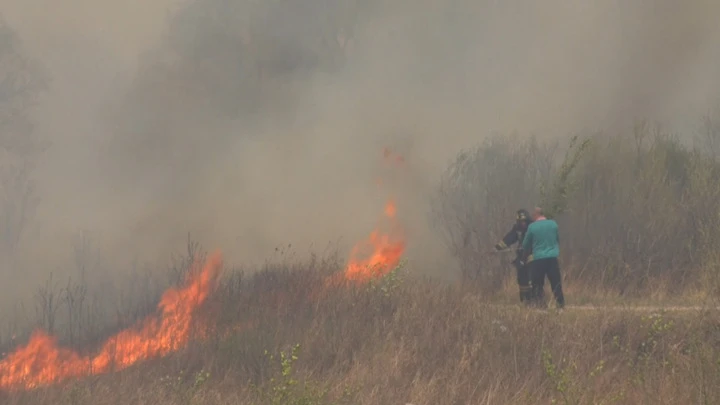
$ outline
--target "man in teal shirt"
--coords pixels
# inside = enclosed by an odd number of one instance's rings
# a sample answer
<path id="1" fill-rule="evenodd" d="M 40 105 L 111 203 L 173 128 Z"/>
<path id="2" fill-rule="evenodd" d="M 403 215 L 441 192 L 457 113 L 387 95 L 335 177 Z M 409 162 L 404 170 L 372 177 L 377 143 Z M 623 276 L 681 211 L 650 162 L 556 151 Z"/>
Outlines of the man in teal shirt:
<path id="1" fill-rule="evenodd" d="M 541 208 L 537 207 L 532 213 L 533 221 L 529 226 L 522 245 L 525 256 L 532 254 L 534 260 L 529 263 L 532 283 L 532 294 L 533 302 L 545 307 L 544 294 L 544 281 L 547 276 L 559 309 L 564 308 L 564 298 L 561 283 L 561 277 L 558 259 L 559 253 L 559 235 L 557 223 L 553 220 L 545 217 Z"/>

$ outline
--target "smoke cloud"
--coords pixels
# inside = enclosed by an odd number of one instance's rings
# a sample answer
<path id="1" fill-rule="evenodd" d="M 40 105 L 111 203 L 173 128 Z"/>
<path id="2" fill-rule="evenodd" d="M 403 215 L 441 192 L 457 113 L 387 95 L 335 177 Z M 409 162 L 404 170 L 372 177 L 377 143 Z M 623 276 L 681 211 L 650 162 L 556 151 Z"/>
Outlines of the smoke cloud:
<path id="1" fill-rule="evenodd" d="M 260 261 L 272 255 L 276 247 L 292 244 L 296 251 L 321 250 L 339 238 L 344 249 L 370 232 L 388 196 L 397 198 L 398 216 L 407 225 L 409 256 L 419 270 L 437 274 L 448 273 L 452 266 L 427 222 L 428 197 L 443 167 L 461 148 L 475 144 L 494 132 L 519 132 L 554 138 L 578 131 L 622 128 L 638 118 L 657 120 L 687 135 L 700 117 L 713 109 L 720 95 L 719 3 L 708 1 L 467 1 L 305 2 L 197 1 L 65 0 L 62 5 L 48 0 L 1 0 L 4 17 L 22 39 L 26 52 L 42 62 L 54 80 L 37 114 L 38 130 L 52 142 L 36 174 L 42 202 L 36 223 L 23 242 L 24 282 L 35 285 L 40 277 L 72 267 L 73 242 L 81 230 L 88 231 L 106 263 L 117 263 L 118 272 L 134 258 L 161 263 L 182 247 L 189 234 L 208 248 L 222 248 L 229 262 Z M 388 146 L 405 157 L 406 165 L 396 168 L 383 167 L 382 149 Z"/>

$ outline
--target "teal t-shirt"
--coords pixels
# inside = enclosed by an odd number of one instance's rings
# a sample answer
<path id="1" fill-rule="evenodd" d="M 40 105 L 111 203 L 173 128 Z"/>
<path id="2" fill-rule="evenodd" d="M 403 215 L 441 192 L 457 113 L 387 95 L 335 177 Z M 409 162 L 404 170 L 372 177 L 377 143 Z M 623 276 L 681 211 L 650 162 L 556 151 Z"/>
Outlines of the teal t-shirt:
<path id="1" fill-rule="evenodd" d="M 558 225 L 554 220 L 548 219 L 543 219 L 534 222 L 529 225 L 527 232 L 522 244 L 525 251 L 532 251 L 533 260 L 551 258 L 557 258 L 560 252 L 559 245 L 559 238 Z"/>

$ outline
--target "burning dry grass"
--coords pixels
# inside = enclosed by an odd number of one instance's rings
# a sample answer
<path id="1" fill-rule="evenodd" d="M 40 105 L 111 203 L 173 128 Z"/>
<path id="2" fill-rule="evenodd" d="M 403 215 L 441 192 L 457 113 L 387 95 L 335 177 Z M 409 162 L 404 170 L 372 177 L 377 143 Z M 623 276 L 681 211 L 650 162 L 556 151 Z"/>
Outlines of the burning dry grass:
<path id="1" fill-rule="evenodd" d="M 106 339 L 96 354 L 84 356 L 70 349 L 58 346 L 56 338 L 41 330 L 34 332 L 26 344 L 16 348 L 0 361 L 0 390 L 12 391 L 32 389 L 73 378 L 84 377 L 122 370 L 138 363 L 159 358 L 182 349 L 194 338 L 202 337 L 204 341 L 210 335 L 219 333 L 224 336 L 226 332 L 197 314 L 215 288 L 223 264 L 219 251 L 206 259 L 194 255 L 189 247 L 188 269 L 184 286 L 167 290 L 163 295 L 155 313 L 141 320 L 135 325 Z M 344 270 L 327 276 L 323 282 L 316 284 L 317 289 L 305 293 L 299 298 L 312 302 L 325 299 L 332 290 L 367 284 L 385 276 L 398 266 L 405 249 L 405 239 L 401 225 L 397 222 L 395 201 L 390 200 L 385 205 L 384 214 L 378 229 L 374 230 L 367 240 L 356 245 Z M 269 303 L 272 308 L 285 302 L 285 294 L 280 292 L 269 295 L 278 301 Z M 47 312 L 54 316 L 55 306 Z M 237 330 L 237 325 L 231 326 L 229 330 Z"/>
<path id="2" fill-rule="evenodd" d="M 198 313 L 214 290 L 222 265 L 221 255 L 217 252 L 205 260 L 190 254 L 185 284 L 180 288 L 171 288 L 164 293 L 158 305 L 156 312 L 139 321 L 132 327 L 121 331 L 106 339 L 95 355 L 83 355 L 71 349 L 59 346 L 56 338 L 41 330 L 36 331 L 31 335 L 28 343 L 14 349 L 0 361 L 0 390 L 11 392 L 38 388 L 71 379 L 93 376 L 122 370 L 145 361 L 154 360 L 185 348 L 190 341 L 199 339 L 205 342 L 211 336 L 215 335 L 227 337 L 241 328 L 235 319 L 231 324 L 221 326 Z M 328 274 L 323 282 L 315 284 L 317 288 L 294 298 L 309 302 L 327 299 L 332 290 L 365 285 L 386 276 L 397 266 L 405 248 L 405 240 L 401 227 L 395 218 L 396 210 L 395 203 L 391 201 L 386 204 L 382 224 L 390 230 L 379 229 L 372 232 L 368 240 L 356 246 L 344 271 Z M 280 307 L 287 301 L 287 293 L 280 291 L 268 295 L 275 299 L 268 303 L 270 307 Z M 54 316 L 55 306 L 48 312 Z"/>
<path id="3" fill-rule="evenodd" d="M 528 311 L 510 306 L 490 306 L 469 288 L 404 277 L 396 271 L 376 282 L 331 290 L 322 300 L 309 299 L 331 272 L 341 267 L 333 260 L 316 260 L 293 268 L 269 268 L 248 278 L 237 272 L 226 274 L 202 310 L 205 317 L 217 326 L 211 337 L 193 342 L 173 354 L 109 374 L 69 381 L 35 390 L 0 394 L 3 404 L 249 404 L 253 403 L 284 404 L 466 404 L 528 404 L 543 403 L 580 404 L 603 403 L 638 404 L 718 403 L 720 397 L 720 312 L 700 311 L 672 314 L 627 311 L 595 312 L 569 310 L 562 314 Z M 271 360 L 265 353 L 289 353 L 296 343 L 300 347 L 297 356 Z"/>
<path id="4" fill-rule="evenodd" d="M 117 317 L 134 320 L 134 327 L 98 336 L 100 328 L 87 321 L 88 308 L 78 302 L 75 288 L 64 289 L 68 313 L 65 327 L 54 320 L 58 310 L 52 287 L 40 293 L 43 322 L 67 348 L 62 348 L 46 333 L 35 333 L 26 345 L 5 345 L 10 352 L 0 360 L 0 404 L 267 404 L 278 405 L 377 404 L 529 404 L 542 403 L 587 404 L 605 403 L 638 404 L 719 403 L 720 393 L 720 313 L 716 311 L 688 311 L 666 314 L 649 310 L 578 311 L 571 309 L 560 315 L 497 304 L 498 293 L 480 294 L 485 289 L 471 283 L 452 285 L 439 281 L 403 277 L 402 269 L 395 272 L 406 247 L 402 228 L 395 218 L 396 204 L 390 199 L 377 229 L 351 253 L 349 264 L 331 257 L 294 265 L 270 266 L 245 278 L 243 272 L 232 270 L 220 275 L 221 259 L 215 255 L 204 261 L 193 246 L 172 276 L 185 275 L 186 283 L 163 294 L 155 311 L 147 310 L 150 300 L 135 283 L 130 297 L 139 304 Z M 570 302 L 592 285 L 571 279 L 567 287 Z M 506 282 L 503 297 L 516 296 L 514 283 Z"/>
<path id="5" fill-rule="evenodd" d="M 196 310 L 203 304 L 213 289 L 222 264 L 219 252 L 214 254 L 203 263 L 192 263 L 186 287 L 179 289 L 171 288 L 163 296 L 158 306 L 159 315 L 146 318 L 133 328 L 124 330 L 107 339 L 95 356 L 83 356 L 69 349 L 58 347 L 55 339 L 42 331 L 37 331 L 32 335 L 28 344 L 17 349 L 0 361 L 0 389 L 31 388 L 70 378 L 121 370 L 142 361 L 171 353 L 186 345 L 190 339 Z"/>

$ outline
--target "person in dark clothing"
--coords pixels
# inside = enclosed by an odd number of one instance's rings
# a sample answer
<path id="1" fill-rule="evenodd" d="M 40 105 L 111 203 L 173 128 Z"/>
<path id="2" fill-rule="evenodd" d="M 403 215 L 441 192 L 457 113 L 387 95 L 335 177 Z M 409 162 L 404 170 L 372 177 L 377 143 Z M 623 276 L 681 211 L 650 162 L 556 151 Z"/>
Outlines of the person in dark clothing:
<path id="1" fill-rule="evenodd" d="M 513 264 L 516 269 L 517 281 L 519 288 L 519 295 L 521 303 L 530 304 L 532 290 L 528 262 L 532 260 L 532 256 L 524 257 L 523 253 L 522 244 L 528 227 L 532 220 L 528 211 L 521 209 L 517 211 L 516 220 L 511 229 L 495 247 L 496 250 L 501 251 L 507 249 L 514 244 L 518 242 L 518 248 L 516 252 L 516 257 Z"/>
<path id="2" fill-rule="evenodd" d="M 558 259 L 559 253 L 559 235 L 557 223 L 553 220 L 545 217 L 541 208 L 535 208 L 533 215 L 533 222 L 529 226 L 522 244 L 524 252 L 532 252 L 533 260 L 530 266 L 532 289 L 532 300 L 535 305 L 545 307 L 544 292 L 544 281 L 547 277 L 556 300 L 558 309 L 562 309 L 565 305 L 561 282 L 561 277 Z"/>

